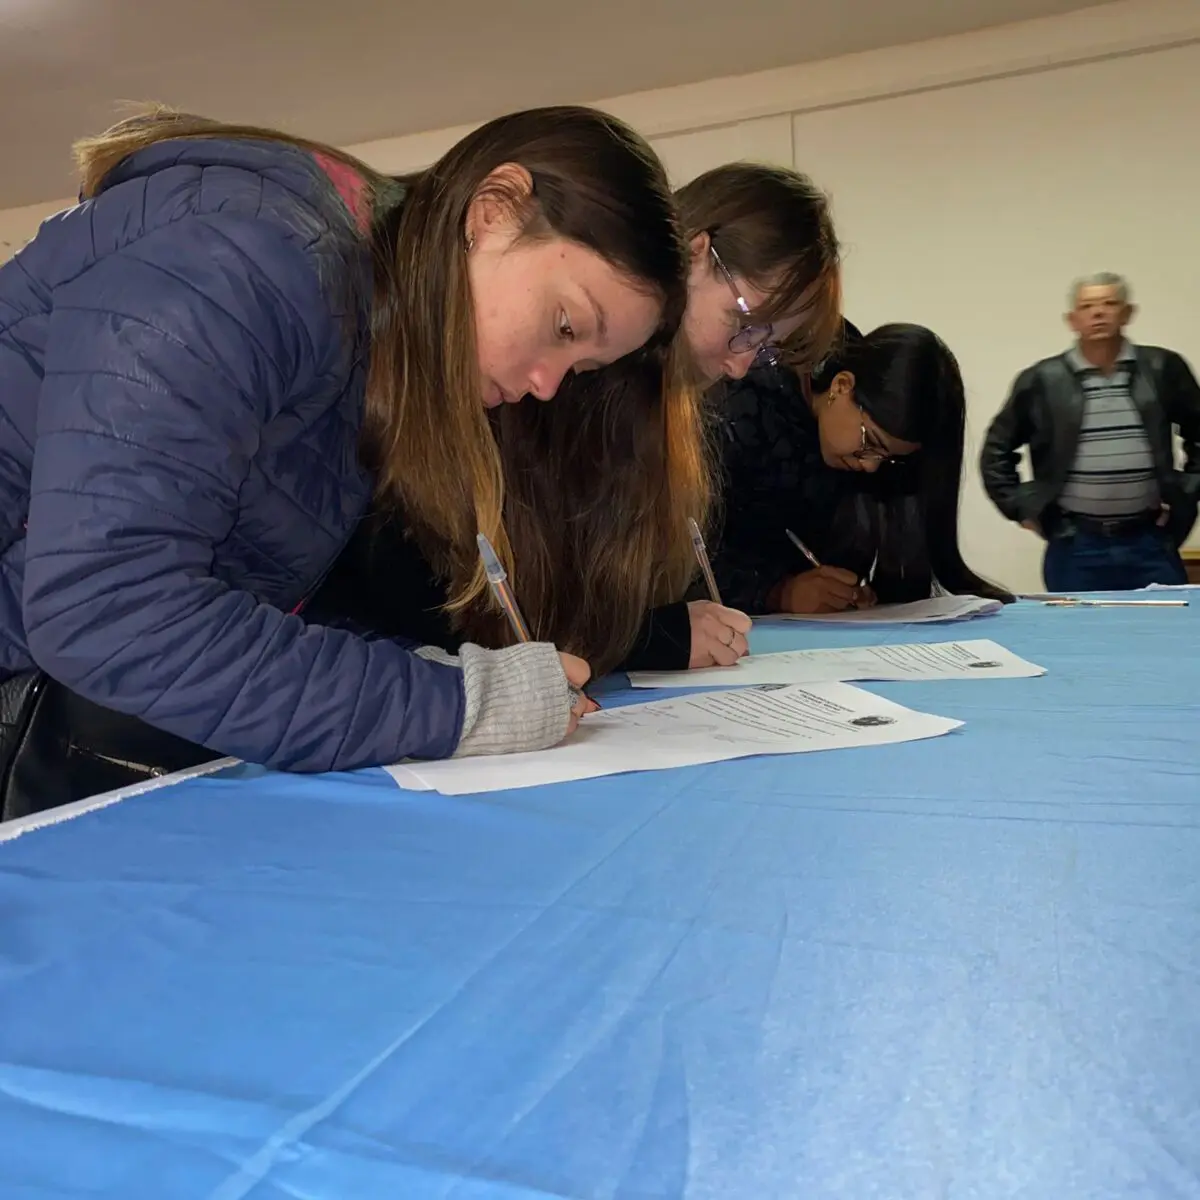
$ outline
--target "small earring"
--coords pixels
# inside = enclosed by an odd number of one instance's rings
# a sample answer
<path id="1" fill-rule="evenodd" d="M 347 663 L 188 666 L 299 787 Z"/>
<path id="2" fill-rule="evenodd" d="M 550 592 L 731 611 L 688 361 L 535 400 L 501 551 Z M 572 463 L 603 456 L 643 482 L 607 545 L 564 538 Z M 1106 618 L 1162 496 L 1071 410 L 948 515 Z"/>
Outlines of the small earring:
<path id="1" fill-rule="evenodd" d="M 465 250 L 468 254 L 472 250 L 475 242 L 475 237 L 473 234 L 469 234 L 466 241 Z"/>

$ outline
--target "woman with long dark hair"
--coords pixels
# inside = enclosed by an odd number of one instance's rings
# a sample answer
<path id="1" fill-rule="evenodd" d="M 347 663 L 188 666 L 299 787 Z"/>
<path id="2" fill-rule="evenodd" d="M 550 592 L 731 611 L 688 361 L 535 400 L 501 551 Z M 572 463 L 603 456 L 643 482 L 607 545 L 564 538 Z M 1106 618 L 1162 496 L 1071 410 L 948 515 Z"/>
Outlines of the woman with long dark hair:
<path id="1" fill-rule="evenodd" d="M 965 392 L 957 361 L 945 343 L 928 328 L 911 324 L 886 324 L 864 337 L 848 323 L 840 345 L 807 379 L 795 371 L 762 365 L 717 394 L 726 485 L 723 528 L 714 567 L 726 601 L 754 613 L 826 613 L 880 602 L 904 602 L 929 597 L 934 590 L 1009 599 L 1008 593 L 979 577 L 964 563 L 958 543 L 958 512 L 965 424 Z M 795 533 L 822 564 L 814 569 L 787 536 Z"/>
<path id="2" fill-rule="evenodd" d="M 397 181 L 330 147 L 271 131 L 155 110 L 80 145 L 83 203 L 51 220 L 0 272 L 0 673 L 7 700 L 45 713 L 67 756 L 81 746 L 80 731 L 45 699 L 45 681 L 110 718 L 122 715 L 212 752 L 298 770 L 344 769 L 417 757 L 543 748 L 561 740 L 588 705 L 571 695 L 590 669 L 577 655 L 620 658 L 647 609 L 682 589 L 694 567 L 677 527 L 709 503 L 696 395 L 672 374 L 668 348 L 685 311 L 688 256 L 663 168 L 647 144 L 619 121 L 591 109 L 558 107 L 500 117 L 468 135 L 427 171 Z M 550 401 L 569 372 L 602 369 L 633 354 L 655 387 L 604 393 L 605 440 L 587 423 L 580 434 L 600 474 L 612 449 L 637 443 L 646 471 L 627 472 L 587 531 L 588 558 L 571 561 L 538 480 L 506 470 L 494 426 L 499 411 L 529 395 Z M 298 614 L 349 538 L 373 493 L 378 510 L 394 512 L 439 578 L 441 600 L 463 634 L 456 657 L 425 649 L 415 627 L 383 640 L 307 621 Z M 485 532 L 515 575 L 537 642 L 513 647 L 489 638 L 497 619 L 479 563 L 475 534 Z M 155 766 L 154 748 L 132 755 L 108 741 L 67 790 L 121 782 L 98 763 Z M 17 737 L 0 738 L 0 784 L 12 746 L 28 742 L 19 720 Z M 576 481 L 563 475 L 554 485 L 568 495 Z"/>

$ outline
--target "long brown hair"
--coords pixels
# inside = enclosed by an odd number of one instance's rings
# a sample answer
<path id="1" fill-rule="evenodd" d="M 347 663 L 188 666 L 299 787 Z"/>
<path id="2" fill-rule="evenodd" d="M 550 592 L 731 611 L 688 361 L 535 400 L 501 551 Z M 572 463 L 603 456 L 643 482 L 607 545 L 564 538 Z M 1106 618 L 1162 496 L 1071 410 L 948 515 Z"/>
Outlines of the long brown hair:
<path id="1" fill-rule="evenodd" d="M 678 340 L 666 349 L 627 357 L 605 370 L 568 377 L 551 404 L 506 406 L 493 415 L 508 484 L 505 518 L 509 531 L 522 548 L 520 590 L 547 622 L 540 636 L 559 630 L 558 645 L 586 656 L 598 674 L 616 668 L 632 647 L 648 608 L 682 599 L 697 568 L 686 529 L 689 516 L 705 524 L 710 510 L 712 477 L 700 390 L 694 387 L 685 349 Z M 576 585 L 561 583 L 564 575 L 592 588 L 586 603 L 580 603 Z"/>
<path id="2" fill-rule="evenodd" d="M 378 505 L 398 510 L 447 588 L 447 607 L 464 634 L 492 644 L 505 639 L 489 599 L 474 536 L 484 531 L 508 565 L 526 614 L 538 636 L 591 658 L 596 667 L 613 666 L 631 645 L 647 603 L 681 592 L 691 565 L 682 521 L 707 511 L 709 488 L 698 403 L 682 379 L 670 344 L 686 307 L 688 252 L 664 169 L 647 143 L 621 122 L 593 109 L 563 106 L 502 116 L 468 135 L 428 170 L 394 181 L 335 148 L 254 126 L 228 125 L 156 108 L 76 146 L 85 198 L 95 193 L 108 173 L 135 151 L 169 138 L 243 138 L 284 142 L 340 161 L 361 174 L 375 203 L 370 239 L 374 264 L 370 366 L 366 390 L 363 454 L 376 475 Z M 467 207 L 494 170 L 507 162 L 521 165 L 533 179 L 532 196 L 509 196 L 526 238 L 562 236 L 592 249 L 662 301 L 661 326 L 647 349 L 592 377 L 586 402 L 572 406 L 570 381 L 548 409 L 566 405 L 553 422 L 529 402 L 489 417 L 480 400 L 473 308 L 464 250 Z"/>
<path id="3" fill-rule="evenodd" d="M 675 194 L 687 237 L 706 232 L 728 270 L 767 294 L 767 301 L 755 314 L 756 319 L 769 323 L 801 312 L 804 316 L 796 332 L 782 348 L 788 361 L 803 372 L 824 359 L 841 329 L 840 249 L 827 196 L 806 175 L 784 168 L 748 163 L 730 163 L 699 175 Z"/>

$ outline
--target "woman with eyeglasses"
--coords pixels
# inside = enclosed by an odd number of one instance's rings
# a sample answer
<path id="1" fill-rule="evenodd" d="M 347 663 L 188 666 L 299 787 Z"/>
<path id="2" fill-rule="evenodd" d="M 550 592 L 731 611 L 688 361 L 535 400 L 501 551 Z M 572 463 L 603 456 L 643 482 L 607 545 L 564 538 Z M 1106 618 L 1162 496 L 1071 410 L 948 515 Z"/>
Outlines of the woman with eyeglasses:
<path id="1" fill-rule="evenodd" d="M 690 238 L 691 268 L 683 333 L 695 367 L 704 385 L 743 378 L 757 359 L 784 359 L 805 370 L 824 356 L 838 332 L 840 320 L 840 252 L 827 196 L 805 175 L 783 168 L 735 162 L 704 173 L 675 193 L 682 223 Z"/>
<path id="2" fill-rule="evenodd" d="M 676 349 L 700 391 L 724 378 L 741 379 L 757 359 L 787 361 L 803 370 L 824 356 L 840 328 L 839 250 L 827 197 L 804 175 L 782 168 L 735 162 L 705 173 L 677 192 L 675 198 L 689 247 L 688 296 Z M 627 407 L 648 407 L 636 399 L 662 382 L 633 361 L 610 367 L 602 381 L 582 371 L 568 376 L 549 405 L 526 403 L 506 407 L 492 420 L 507 478 L 524 480 L 543 512 L 553 512 L 557 551 L 552 568 L 564 589 L 597 551 L 594 530 L 602 529 L 624 478 L 615 468 L 618 452 L 598 456 L 595 447 L 621 435 L 607 416 L 615 396 Z M 383 633 L 419 629 L 424 640 L 452 649 L 463 635 L 455 614 L 446 611 L 442 582 L 422 562 L 420 547 L 407 537 L 403 525 L 379 513 L 361 526 L 310 610 L 319 619 L 345 621 Z M 679 601 L 644 612 L 640 628 L 610 630 L 587 655 L 593 669 L 682 669 L 731 664 L 747 652 L 748 617 L 704 598 L 685 603 L 678 588 Z M 648 439 L 631 456 L 621 454 L 622 470 L 641 477 L 641 487 L 657 468 Z M 528 566 L 516 559 L 512 578 L 519 597 L 531 586 Z M 659 534 L 689 548 L 684 520 Z M 510 504 L 505 518 L 518 529 L 527 519 L 525 506 Z M 629 578 L 627 594 L 647 595 L 647 581 Z"/>
<path id="3" fill-rule="evenodd" d="M 784 366 L 762 365 L 719 393 L 726 486 L 723 529 L 713 566 L 726 601 L 754 613 L 819 614 L 930 597 L 934 589 L 1006 599 L 1012 597 L 969 570 L 959 550 L 957 522 L 965 422 L 965 392 L 957 361 L 945 343 L 929 329 L 908 323 L 882 326 L 865 337 L 847 322 L 841 344 L 808 378 Z M 818 560 L 816 567 L 793 542 L 793 536 Z"/>

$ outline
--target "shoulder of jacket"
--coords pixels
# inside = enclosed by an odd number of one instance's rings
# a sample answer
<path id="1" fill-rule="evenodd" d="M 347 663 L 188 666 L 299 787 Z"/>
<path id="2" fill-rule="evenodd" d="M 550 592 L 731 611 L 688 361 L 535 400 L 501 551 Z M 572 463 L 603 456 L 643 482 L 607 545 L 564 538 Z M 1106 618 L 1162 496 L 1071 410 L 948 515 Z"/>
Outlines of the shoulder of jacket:
<path id="1" fill-rule="evenodd" d="M 331 184 L 326 191 L 321 175 L 299 180 L 238 164 L 179 162 L 114 183 L 96 197 L 54 218 L 43 227 L 30 265 L 50 292 L 71 283 L 102 260 L 135 251 L 139 243 L 176 231 L 180 241 L 171 248 L 172 270 L 191 271 L 190 264 L 211 255 L 212 238 L 195 236 L 203 227 L 224 235 L 234 252 L 222 259 L 225 268 L 248 276 L 262 271 L 277 281 L 311 279 L 313 291 L 302 283 L 291 298 L 321 326 L 331 321 L 340 329 L 361 328 L 370 287 L 370 260 L 365 243 Z"/>
<path id="2" fill-rule="evenodd" d="M 1022 389 L 1052 381 L 1056 376 L 1060 378 L 1071 375 L 1070 369 L 1064 354 L 1060 353 L 1042 359 L 1027 367 L 1018 375 L 1014 385 L 1014 389 Z"/>
<path id="3" fill-rule="evenodd" d="M 347 258 L 364 249 L 350 213 L 316 162 L 309 164 L 289 147 L 279 163 L 271 155 L 230 162 L 184 157 L 157 165 L 155 169 L 118 179 L 65 216 L 87 227 L 94 259 L 126 249 L 150 234 L 194 219 L 211 224 L 239 225 L 247 221 L 264 235 L 256 240 L 265 248 L 278 240 L 311 253 L 317 260 Z"/>
<path id="4" fill-rule="evenodd" d="M 1152 345 L 1137 344 L 1134 348 L 1135 356 L 1138 361 L 1148 364 L 1155 368 L 1160 368 L 1168 363 L 1174 363 L 1181 360 L 1182 356 L 1172 350 L 1163 347 Z"/>

